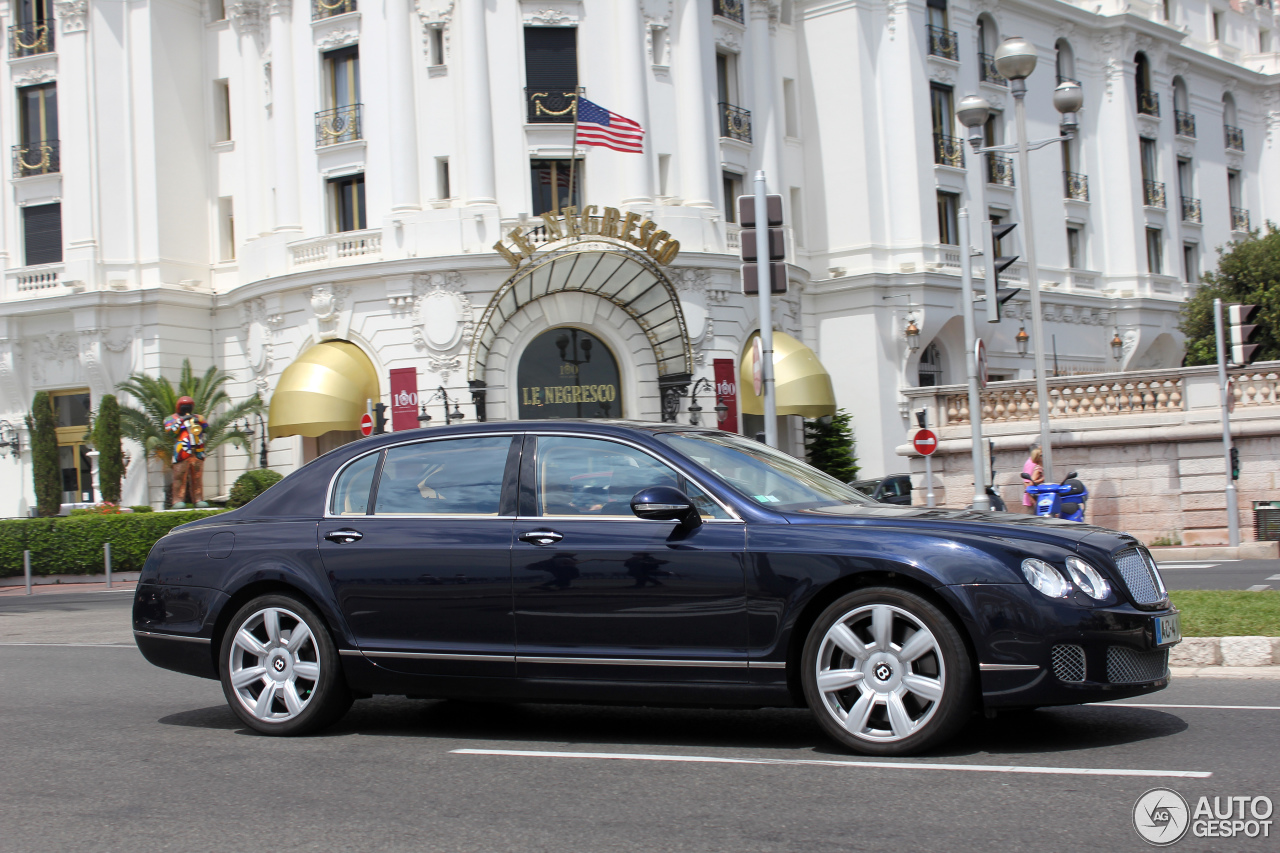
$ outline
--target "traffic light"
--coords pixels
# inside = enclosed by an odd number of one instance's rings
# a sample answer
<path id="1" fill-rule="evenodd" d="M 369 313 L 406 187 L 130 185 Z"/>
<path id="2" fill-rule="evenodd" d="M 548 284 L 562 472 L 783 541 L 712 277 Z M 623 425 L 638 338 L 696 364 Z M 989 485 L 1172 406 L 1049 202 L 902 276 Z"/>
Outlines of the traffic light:
<path id="1" fill-rule="evenodd" d="M 783 221 L 782 196 L 774 194 L 766 195 L 768 245 L 767 258 L 761 258 L 762 252 L 758 252 L 754 195 L 739 196 L 737 200 L 739 222 L 742 227 L 740 234 L 743 290 L 744 294 L 758 294 L 759 263 L 766 262 L 772 293 L 785 293 L 787 289 L 787 279 L 785 265 L 785 239 L 782 227 Z"/>
<path id="2" fill-rule="evenodd" d="M 1231 446 L 1229 453 L 1230 457 L 1231 479 L 1234 481 L 1239 479 L 1241 469 L 1238 450 L 1235 446 Z"/>
<path id="3" fill-rule="evenodd" d="M 985 273 L 985 292 L 988 316 L 986 321 L 997 324 L 1000 320 L 1001 306 L 1015 295 L 1019 288 L 999 288 L 999 274 L 1018 259 L 1018 255 L 1006 256 L 1000 255 L 1001 241 L 1017 227 L 1017 223 L 998 223 L 986 219 L 983 224 L 984 239 L 983 244 L 987 257 Z"/>
<path id="4" fill-rule="evenodd" d="M 387 420 L 386 415 L 387 405 L 380 402 L 374 405 L 374 425 L 373 434 L 378 435 L 386 433 Z"/>
<path id="5" fill-rule="evenodd" d="M 1230 325 L 1230 359 L 1233 364 L 1244 365 L 1251 363 L 1260 345 L 1248 342 L 1250 338 L 1259 326 L 1249 323 L 1256 315 L 1259 305 L 1231 304 L 1228 308 L 1228 321 Z"/>

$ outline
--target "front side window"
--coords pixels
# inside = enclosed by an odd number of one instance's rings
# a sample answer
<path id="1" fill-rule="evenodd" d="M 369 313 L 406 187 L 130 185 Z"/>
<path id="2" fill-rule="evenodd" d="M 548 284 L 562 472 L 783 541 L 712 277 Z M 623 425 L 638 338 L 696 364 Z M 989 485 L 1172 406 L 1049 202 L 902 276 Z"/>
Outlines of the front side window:
<path id="1" fill-rule="evenodd" d="M 389 448 L 376 487 L 374 515 L 473 515 L 498 516 L 500 509 L 502 488 L 512 436 L 494 436 L 432 441 Z"/>

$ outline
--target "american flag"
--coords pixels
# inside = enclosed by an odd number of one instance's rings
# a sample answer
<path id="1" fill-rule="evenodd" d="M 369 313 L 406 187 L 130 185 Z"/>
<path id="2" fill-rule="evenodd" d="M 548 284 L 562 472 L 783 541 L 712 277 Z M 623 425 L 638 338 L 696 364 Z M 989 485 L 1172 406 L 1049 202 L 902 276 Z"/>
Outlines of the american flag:
<path id="1" fill-rule="evenodd" d="M 577 107 L 577 129 L 576 144 L 603 146 L 617 151 L 629 153 L 643 153 L 643 143 L 644 129 L 640 124 L 610 111 L 584 98 L 579 97 Z"/>

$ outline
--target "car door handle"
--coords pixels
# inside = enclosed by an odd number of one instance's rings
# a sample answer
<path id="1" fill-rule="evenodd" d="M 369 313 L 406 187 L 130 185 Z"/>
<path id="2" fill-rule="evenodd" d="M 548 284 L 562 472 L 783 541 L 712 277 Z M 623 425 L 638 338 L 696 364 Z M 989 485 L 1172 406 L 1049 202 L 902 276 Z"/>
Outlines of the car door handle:
<path id="1" fill-rule="evenodd" d="M 549 545 L 558 542 L 563 539 L 562 534 L 551 530 L 536 530 L 523 533 L 518 536 L 519 540 L 528 543 L 541 546 Z"/>
<path id="2" fill-rule="evenodd" d="M 342 529 L 332 531 L 324 535 L 324 539 L 340 544 L 349 544 L 358 541 L 363 538 L 363 534 L 358 531 L 351 529 Z"/>

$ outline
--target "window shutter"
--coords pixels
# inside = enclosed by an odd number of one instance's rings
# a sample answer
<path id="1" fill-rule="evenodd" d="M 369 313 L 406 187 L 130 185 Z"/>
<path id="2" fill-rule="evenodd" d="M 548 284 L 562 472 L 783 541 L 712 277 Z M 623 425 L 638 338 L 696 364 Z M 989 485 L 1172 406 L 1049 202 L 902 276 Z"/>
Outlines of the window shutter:
<path id="1" fill-rule="evenodd" d="M 60 263 L 63 259 L 61 216 L 61 203 L 25 207 L 23 211 L 25 256 L 26 265 Z"/>
<path id="2" fill-rule="evenodd" d="M 524 31 L 525 45 L 526 87 L 572 91 L 578 86 L 576 39 L 576 27 L 526 27 Z"/>

